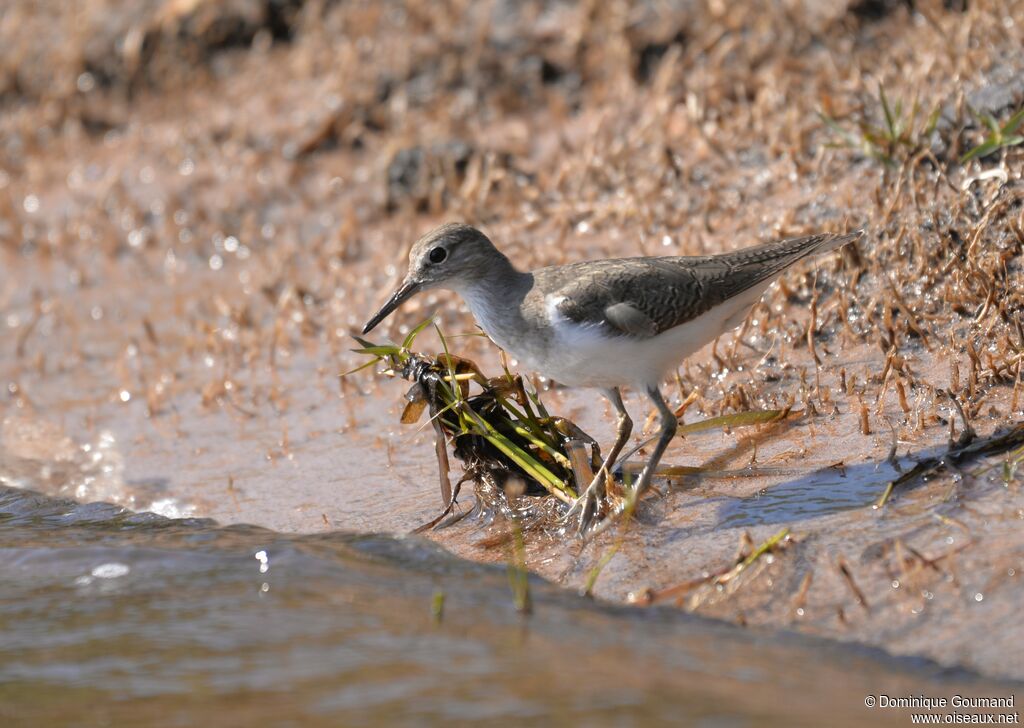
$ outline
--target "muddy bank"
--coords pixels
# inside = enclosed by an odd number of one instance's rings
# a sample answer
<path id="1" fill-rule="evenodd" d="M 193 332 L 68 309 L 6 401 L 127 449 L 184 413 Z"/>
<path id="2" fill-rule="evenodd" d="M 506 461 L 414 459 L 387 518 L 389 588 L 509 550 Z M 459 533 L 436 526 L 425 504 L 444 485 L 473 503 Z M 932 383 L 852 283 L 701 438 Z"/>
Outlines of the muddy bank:
<path id="1" fill-rule="evenodd" d="M 903 4 L 813 4 L 813 13 L 699 2 L 670 11 L 648 4 L 617 4 L 605 14 L 559 3 L 477 5 L 467 16 L 425 5 L 287 3 L 287 20 L 273 20 L 264 3 L 204 3 L 202 19 L 187 14 L 188 3 L 149 3 L 124 16 L 97 0 L 75 18 L 39 3 L 14 3 L 0 15 L 0 41 L 39 55 L 5 54 L 0 102 L 0 375 L 4 384 L 0 462 L 6 482 L 49 482 L 55 495 L 287 530 L 405 533 L 436 515 L 439 504 L 431 431 L 398 426 L 403 385 L 365 373 L 340 381 L 337 374 L 361 363 L 349 339 L 399 277 L 411 240 L 443 219 L 479 224 L 524 267 L 608 255 L 695 253 L 728 249 L 769 237 L 864 225 L 870 233 L 857 250 L 799 270 L 774 287 L 741 330 L 684 364 L 671 388 L 674 407 L 694 393 L 686 420 L 752 408 L 789 406 L 805 415 L 769 432 L 702 433 L 676 443 L 665 460 L 723 470 L 761 467 L 760 476 L 662 482 L 595 583 L 594 594 L 615 601 L 660 600 L 743 624 L 783 626 L 1021 679 L 1024 663 L 989 635 L 1017 636 L 1024 553 L 1020 477 L 997 460 L 974 461 L 871 508 L 898 467 L 940 451 L 964 429 L 947 389 L 983 438 L 1024 418 L 1021 387 L 1022 149 L 1011 146 L 959 163 L 986 135 L 971 107 L 1005 121 L 1022 102 L 1018 86 L 1021 3 L 909 9 Z M 540 534 L 527 541 L 531 569 L 578 590 L 617 537 L 589 546 Z M 429 537 L 471 560 L 504 561 L 506 549 L 485 547 L 502 525 L 474 517 Z M 689 584 L 732 563 L 746 531 L 755 545 L 788 526 L 792 540 L 721 590 Z M 434 310 L 448 334 L 474 331 L 459 303 L 440 293 L 406 305 L 388 330 L 396 339 Z M 546 391 L 546 405 L 607 442 L 612 419 L 591 392 Z M 456 338 L 460 352 L 497 371 L 497 352 L 477 337 Z M 52 464 L 86 459 L 89 476 L 61 478 Z M 878 85 L 899 109 L 899 128 L 888 127 Z M 42 28 L 31 48 L 15 41 L 26 28 Z"/>

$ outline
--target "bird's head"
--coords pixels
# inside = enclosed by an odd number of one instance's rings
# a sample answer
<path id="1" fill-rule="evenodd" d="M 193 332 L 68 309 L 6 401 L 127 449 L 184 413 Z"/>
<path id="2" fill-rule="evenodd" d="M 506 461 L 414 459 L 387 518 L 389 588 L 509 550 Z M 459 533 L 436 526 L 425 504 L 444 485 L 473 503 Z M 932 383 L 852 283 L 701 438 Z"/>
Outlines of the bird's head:
<path id="1" fill-rule="evenodd" d="M 484 234 L 469 225 L 450 223 L 435 229 L 418 240 L 410 250 L 408 272 L 400 286 L 363 328 L 363 334 L 368 333 L 405 301 L 420 291 L 438 288 L 458 290 L 465 285 L 481 278 L 499 261 L 505 258 Z"/>

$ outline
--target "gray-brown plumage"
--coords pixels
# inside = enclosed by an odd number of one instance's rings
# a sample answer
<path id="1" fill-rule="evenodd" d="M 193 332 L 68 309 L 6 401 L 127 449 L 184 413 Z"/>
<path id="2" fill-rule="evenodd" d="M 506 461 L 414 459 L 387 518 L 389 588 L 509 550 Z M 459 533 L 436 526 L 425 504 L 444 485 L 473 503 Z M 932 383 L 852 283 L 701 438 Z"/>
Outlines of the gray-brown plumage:
<path id="1" fill-rule="evenodd" d="M 610 333 L 641 337 L 654 336 L 695 318 L 727 300 L 774 276 L 800 259 L 819 250 L 823 246 L 834 247 L 856 239 L 860 233 L 843 236 L 821 234 L 769 243 L 721 255 L 692 257 L 649 257 L 590 261 L 543 269 L 534 272 L 537 287 L 565 297 L 558 307 L 559 312 L 569 320 L 583 324 L 605 324 Z"/>

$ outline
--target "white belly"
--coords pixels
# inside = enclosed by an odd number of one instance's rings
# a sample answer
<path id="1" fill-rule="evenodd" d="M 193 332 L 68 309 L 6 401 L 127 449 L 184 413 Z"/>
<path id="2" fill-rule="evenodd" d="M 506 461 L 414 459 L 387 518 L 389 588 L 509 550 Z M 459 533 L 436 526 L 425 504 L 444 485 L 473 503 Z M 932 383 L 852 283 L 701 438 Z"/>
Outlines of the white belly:
<path id="1" fill-rule="evenodd" d="M 642 388 L 656 384 L 687 357 L 706 343 L 705 337 L 694 337 L 681 326 L 648 339 L 639 339 L 625 336 L 609 337 L 598 327 L 589 327 L 567 322 L 557 326 L 557 335 L 545 361 L 530 361 L 537 370 L 561 383 L 572 386 L 636 386 Z"/>
<path id="2" fill-rule="evenodd" d="M 553 305 L 548 307 L 556 335 L 543 361 L 526 359 L 541 373 L 567 385 L 605 387 L 618 386 L 655 387 L 687 357 L 743 321 L 751 307 L 761 296 L 766 284 L 734 298 L 690 321 L 649 338 L 608 335 L 604 327 L 581 325 L 559 316 Z"/>
<path id="3" fill-rule="evenodd" d="M 603 387 L 630 386 L 641 388 L 656 386 L 687 357 L 740 323 L 771 282 L 766 282 L 728 300 L 693 320 L 649 338 L 609 335 L 603 326 L 578 324 L 560 315 L 557 309 L 558 297 L 548 297 L 546 311 L 553 335 L 535 342 L 526 332 L 527 323 L 510 324 L 500 312 L 493 310 L 488 293 L 474 289 L 460 291 L 483 329 L 493 341 L 534 371 L 569 386 Z"/>

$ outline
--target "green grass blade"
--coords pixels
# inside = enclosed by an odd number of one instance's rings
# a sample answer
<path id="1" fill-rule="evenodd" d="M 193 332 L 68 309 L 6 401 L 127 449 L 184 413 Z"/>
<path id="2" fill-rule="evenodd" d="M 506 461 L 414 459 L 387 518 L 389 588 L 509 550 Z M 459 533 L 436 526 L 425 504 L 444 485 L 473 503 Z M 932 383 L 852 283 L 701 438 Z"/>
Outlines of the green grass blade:
<path id="1" fill-rule="evenodd" d="M 543 465 L 497 430 L 487 421 L 474 412 L 467 413 L 480 429 L 479 434 L 484 437 L 550 492 L 557 495 L 564 500 L 565 494 L 569 492 L 567 485 Z"/>
<path id="2" fill-rule="evenodd" d="M 999 145 L 998 141 L 991 139 L 986 141 L 970 150 L 961 157 L 960 163 L 963 164 L 975 158 L 983 157 L 998 149 Z"/>
<path id="3" fill-rule="evenodd" d="M 1024 107 L 1023 107 L 1015 113 L 1002 127 L 1001 132 L 1004 136 L 1012 134 L 1024 121 Z"/>
<path id="4" fill-rule="evenodd" d="M 757 410 L 709 418 L 701 421 L 680 426 L 677 430 L 677 435 L 691 434 L 721 427 L 735 427 L 766 423 L 781 419 L 788 411 L 783 409 L 781 410 Z"/>
<path id="5" fill-rule="evenodd" d="M 858 148 L 861 144 L 861 140 L 844 128 L 833 118 L 819 110 L 817 114 L 820 120 L 828 126 L 842 141 L 842 146 L 853 148 Z"/>
<path id="6" fill-rule="evenodd" d="M 527 393 L 541 417 L 547 419 L 551 419 L 551 415 L 547 410 L 540 398 L 539 393 L 532 389 Z"/>
<path id="7" fill-rule="evenodd" d="M 376 345 L 372 342 L 359 336 L 352 335 L 352 337 L 360 346 L 365 347 L 371 347 Z"/>
<path id="8" fill-rule="evenodd" d="M 401 350 L 400 347 L 393 345 L 372 345 L 350 350 L 356 353 L 380 357 L 384 357 L 399 354 Z"/>
<path id="9" fill-rule="evenodd" d="M 414 328 L 404 339 L 401 348 L 405 349 L 409 349 L 418 335 L 429 326 L 433 323 L 433 316 L 430 316 Z"/>
<path id="10" fill-rule="evenodd" d="M 888 136 L 889 141 L 894 141 L 897 137 L 895 132 L 896 124 L 893 113 L 884 90 L 883 84 L 879 83 L 879 94 L 885 118 Z"/>
<path id="11" fill-rule="evenodd" d="M 348 371 L 342 373 L 338 375 L 341 379 L 342 378 L 349 376 L 365 369 L 373 366 L 380 361 L 380 357 L 372 359 L 361 365 L 355 368 Z"/>
<path id="12" fill-rule="evenodd" d="M 540 439 L 548 446 L 554 445 L 554 441 L 543 429 L 536 417 L 532 417 L 532 412 L 528 413 L 522 412 L 505 397 L 498 397 L 497 400 L 500 406 L 512 414 L 516 420 L 526 426 L 533 436 Z"/>
<path id="13" fill-rule="evenodd" d="M 433 326 L 439 337 L 445 354 L 445 360 L 451 382 L 456 382 L 456 375 L 447 343 L 447 340 L 440 328 L 434 321 Z M 460 386 L 454 386 L 452 389 L 453 399 L 457 401 L 462 401 L 462 392 Z"/>
<path id="14" fill-rule="evenodd" d="M 572 465 L 570 460 L 562 453 L 552 446 L 537 437 L 528 429 L 520 425 L 515 425 L 513 429 L 519 435 L 538 448 L 549 454 L 560 465 L 571 470 Z"/>
<path id="15" fill-rule="evenodd" d="M 565 483 L 544 466 L 501 434 L 495 431 L 483 436 L 550 492 L 560 496 L 565 500 L 565 496 L 569 491 Z"/>
<path id="16" fill-rule="evenodd" d="M 522 468 L 526 472 L 550 491 L 551 488 L 564 489 L 564 483 L 531 455 L 497 430 L 495 426 L 477 412 L 468 407 L 460 407 L 458 411 L 459 416 L 466 431 L 486 439 Z"/>

